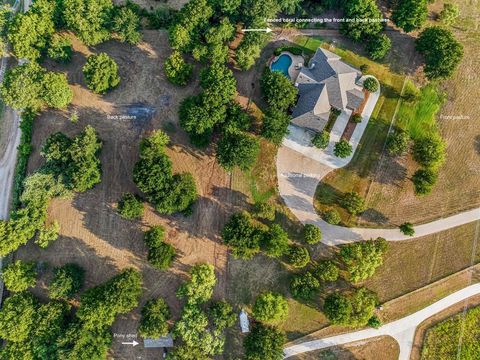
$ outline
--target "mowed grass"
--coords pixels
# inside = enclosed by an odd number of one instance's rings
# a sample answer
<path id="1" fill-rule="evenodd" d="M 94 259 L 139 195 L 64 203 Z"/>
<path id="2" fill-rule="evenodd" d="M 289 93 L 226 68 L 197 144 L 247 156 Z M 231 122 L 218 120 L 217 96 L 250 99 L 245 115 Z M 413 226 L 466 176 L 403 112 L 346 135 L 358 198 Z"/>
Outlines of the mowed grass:
<path id="1" fill-rule="evenodd" d="M 354 226 L 357 222 L 356 217 L 349 214 L 337 204 L 339 199 L 345 192 L 355 191 L 361 194 L 365 194 L 372 180 L 371 176 L 374 172 L 383 150 L 392 119 L 394 115 L 405 80 L 405 76 L 392 72 L 386 65 L 377 63 L 346 49 L 332 46 L 316 37 L 299 36 L 296 40 L 297 45 L 303 48 L 306 54 L 312 54 L 320 46 L 338 54 L 347 63 L 357 68 L 367 66 L 367 73 L 375 76 L 381 83 L 381 95 L 373 112 L 361 141 L 350 164 L 329 174 L 319 185 L 315 199 L 315 206 L 320 213 L 334 208 L 340 213 L 343 226 Z"/>
<path id="2" fill-rule="evenodd" d="M 480 355 L 480 307 L 475 307 L 459 314 L 432 327 L 427 332 L 422 351 L 421 357 L 423 360 L 450 359 L 477 359 Z"/>

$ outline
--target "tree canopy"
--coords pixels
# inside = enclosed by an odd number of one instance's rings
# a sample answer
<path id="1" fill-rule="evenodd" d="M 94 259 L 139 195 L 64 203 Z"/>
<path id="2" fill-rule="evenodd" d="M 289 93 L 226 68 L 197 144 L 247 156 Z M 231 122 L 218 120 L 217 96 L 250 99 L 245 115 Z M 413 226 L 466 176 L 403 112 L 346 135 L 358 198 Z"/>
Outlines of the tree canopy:
<path id="1" fill-rule="evenodd" d="M 32 262 L 23 262 L 22 260 L 18 260 L 14 262 L 7 265 L 3 271 L 1 276 L 7 290 L 14 292 L 21 292 L 26 290 L 30 287 L 34 287 L 36 283 L 37 272 L 36 269 L 36 264 Z"/>
<path id="2" fill-rule="evenodd" d="M 448 30 L 440 27 L 435 26 L 426 28 L 420 35 L 416 41 L 416 49 L 424 55 L 426 64 L 424 70 L 426 77 L 431 80 L 447 78 L 451 77 L 463 57 L 463 45 L 455 39 L 452 33 Z"/>
<path id="3" fill-rule="evenodd" d="M 141 311 L 142 315 L 139 327 L 139 331 L 140 335 L 144 338 L 151 338 L 155 339 L 167 335 L 169 330 L 168 321 L 171 316 L 170 310 L 165 300 L 161 298 L 158 298 L 147 301 Z"/>
<path id="4" fill-rule="evenodd" d="M 320 282 L 309 270 L 301 274 L 294 274 L 290 283 L 290 291 L 293 297 L 297 299 L 306 300 L 311 300 L 318 292 L 320 288 Z"/>
<path id="5" fill-rule="evenodd" d="M 346 192 L 340 200 L 340 205 L 347 210 L 350 214 L 355 215 L 361 214 L 361 213 L 365 211 L 366 207 L 365 203 L 365 199 L 360 196 L 357 192 Z"/>
<path id="6" fill-rule="evenodd" d="M 236 166 L 244 171 L 251 169 L 255 163 L 260 150 L 259 140 L 254 136 L 242 131 L 234 129 L 226 129 L 217 145 L 217 151 L 216 156 L 219 163 L 222 167 L 228 171 L 231 171 Z"/>
<path id="7" fill-rule="evenodd" d="M 186 298 L 188 303 L 193 304 L 200 304 L 209 300 L 212 296 L 214 287 L 216 283 L 216 278 L 213 265 L 208 264 L 197 264 L 191 268 L 189 272 L 190 276 L 190 279 L 179 287 L 176 294 L 181 298 Z"/>
<path id="8" fill-rule="evenodd" d="M 262 239 L 262 246 L 266 254 L 273 257 L 279 257 L 283 255 L 287 252 L 288 248 L 289 240 L 288 234 L 280 225 L 276 224 L 272 224 L 267 231 L 264 232 Z"/>
<path id="9" fill-rule="evenodd" d="M 190 79 L 192 74 L 193 66 L 185 61 L 182 55 L 179 51 L 173 51 L 171 55 L 166 59 L 164 66 L 164 70 L 168 80 L 175 85 L 179 85 L 183 86 L 187 84 Z"/>
<path id="10" fill-rule="evenodd" d="M 343 22 L 341 25 L 341 31 L 346 35 L 355 41 L 367 40 L 370 37 L 378 34 L 382 30 L 383 26 L 381 21 L 383 18 L 381 13 L 378 8 L 375 0 L 350 0 L 345 2 L 344 9 L 345 18 L 349 19 L 353 19 L 353 21 Z M 361 21 L 356 21 L 355 19 L 359 19 Z"/>
<path id="11" fill-rule="evenodd" d="M 131 193 L 125 193 L 122 197 L 118 203 L 118 211 L 123 218 L 130 219 L 137 219 L 142 217 L 144 210 L 144 205 L 142 200 L 137 196 Z"/>
<path id="12" fill-rule="evenodd" d="M 222 230 L 222 238 L 225 244 L 231 248 L 235 257 L 245 259 L 249 259 L 251 258 L 260 251 L 260 243 L 262 238 L 262 234 L 260 230 L 253 222 L 253 220 L 249 214 L 245 212 L 242 212 L 232 215 Z"/>
<path id="13" fill-rule="evenodd" d="M 366 325 L 372 316 L 378 301 L 376 294 L 366 288 L 362 287 L 363 288 L 356 289 L 349 293 L 345 293 L 335 292 L 327 296 L 325 300 L 323 310 L 328 319 L 334 324 L 348 326 L 362 326 Z"/>
<path id="14" fill-rule="evenodd" d="M 255 319 L 266 322 L 273 322 L 283 320 L 285 320 L 288 315 L 288 303 L 285 297 L 280 294 L 273 292 L 267 292 L 258 296 L 253 306 L 252 314 Z"/>
<path id="15" fill-rule="evenodd" d="M 95 55 L 90 55 L 87 59 L 87 61 L 82 70 L 85 77 L 85 80 L 89 89 L 98 94 L 103 94 L 117 86 L 120 82 L 120 78 L 118 74 L 118 67 L 115 61 L 105 53 L 100 53 Z"/>
<path id="16" fill-rule="evenodd" d="M 55 268 L 54 273 L 54 277 L 49 286 L 49 297 L 52 299 L 70 299 L 80 290 L 83 285 L 85 270 L 78 265 L 73 263 L 70 263 L 58 268 Z"/>
<path id="17" fill-rule="evenodd" d="M 378 239 L 353 243 L 342 246 L 340 250 L 340 257 L 344 264 L 348 273 L 348 279 L 354 283 L 356 283 L 367 279 L 373 275 L 378 267 L 383 264 L 383 257 L 388 248 L 388 245 L 385 239 L 381 238 L 376 238 Z"/>
<path id="18" fill-rule="evenodd" d="M 272 71 L 267 67 L 262 75 L 261 82 L 262 91 L 267 102 L 271 107 L 280 110 L 286 110 L 296 102 L 297 98 L 298 90 L 288 78 L 280 72 L 276 71 Z"/>
<path id="19" fill-rule="evenodd" d="M 316 244 L 321 241 L 322 237 L 322 233 L 320 228 L 317 226 L 313 224 L 306 224 L 303 229 L 303 233 L 304 239 L 307 244 L 312 244 L 310 245 Z"/>
<path id="20" fill-rule="evenodd" d="M 153 266 L 159 270 L 163 270 L 167 269 L 171 266 L 176 255 L 175 248 L 170 244 L 164 242 L 164 231 L 163 227 L 159 226 L 153 226 L 152 228 L 144 233 L 144 240 L 148 248 L 148 260 Z"/>
<path id="21" fill-rule="evenodd" d="M 272 326 L 264 325 L 260 323 L 255 323 L 252 327 L 251 331 L 244 340 L 245 356 L 246 360 L 281 360 L 283 357 L 283 345 L 286 341 L 286 337 L 283 332 Z"/>
<path id="22" fill-rule="evenodd" d="M 392 13 L 392 19 L 396 25 L 403 29 L 407 33 L 417 29 L 421 28 L 425 22 L 427 18 L 428 11 L 427 6 L 427 0 L 399 0 Z"/>

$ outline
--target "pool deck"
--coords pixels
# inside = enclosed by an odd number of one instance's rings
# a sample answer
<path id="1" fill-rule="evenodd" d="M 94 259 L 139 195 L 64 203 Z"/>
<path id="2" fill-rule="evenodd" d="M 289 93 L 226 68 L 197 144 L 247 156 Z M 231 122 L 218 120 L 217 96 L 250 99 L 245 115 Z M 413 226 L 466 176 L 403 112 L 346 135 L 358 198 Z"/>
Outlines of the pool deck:
<path id="1" fill-rule="evenodd" d="M 288 69 L 288 73 L 291 80 L 294 83 L 300 71 L 301 67 L 303 67 L 304 63 L 304 59 L 303 57 L 299 55 L 295 55 L 289 52 L 285 51 L 283 51 L 277 56 L 276 56 L 270 61 L 269 66 L 274 62 L 281 56 L 285 54 L 286 55 L 287 55 L 292 59 L 292 63 Z"/>

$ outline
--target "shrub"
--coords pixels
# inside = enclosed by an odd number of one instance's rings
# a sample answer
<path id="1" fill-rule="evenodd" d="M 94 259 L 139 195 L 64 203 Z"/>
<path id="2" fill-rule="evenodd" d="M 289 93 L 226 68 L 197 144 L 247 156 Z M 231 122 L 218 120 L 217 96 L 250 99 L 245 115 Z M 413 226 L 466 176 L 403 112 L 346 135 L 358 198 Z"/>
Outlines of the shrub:
<path id="1" fill-rule="evenodd" d="M 54 273 L 54 277 L 49 286 L 49 297 L 52 299 L 69 299 L 73 297 L 79 291 L 83 285 L 84 280 L 84 276 L 85 270 L 76 264 L 70 263 L 58 268 L 55 268 Z"/>
<path id="2" fill-rule="evenodd" d="M 354 123 L 361 123 L 362 119 L 362 115 L 357 113 L 355 114 L 353 114 L 350 120 Z"/>
<path id="3" fill-rule="evenodd" d="M 254 215 L 258 218 L 266 219 L 267 220 L 273 221 L 275 218 L 276 211 L 275 206 L 266 202 L 256 202 L 254 206 Z"/>
<path id="4" fill-rule="evenodd" d="M 125 193 L 122 197 L 118 204 L 118 210 L 121 216 L 127 219 L 137 219 L 143 217 L 144 208 L 143 201 L 139 197 L 135 195 L 130 193 Z"/>
<path id="5" fill-rule="evenodd" d="M 378 316 L 374 315 L 368 320 L 367 326 L 377 329 L 380 327 L 381 327 L 382 323 Z"/>
<path id="6" fill-rule="evenodd" d="M 386 34 L 380 34 L 370 38 L 367 43 L 366 49 L 370 58 L 374 60 L 379 60 L 383 59 L 391 48 L 391 41 Z"/>
<path id="7" fill-rule="evenodd" d="M 412 223 L 406 222 L 399 226 L 400 231 L 404 234 L 409 236 L 413 236 L 415 233 L 414 227 Z"/>
<path id="8" fill-rule="evenodd" d="M 290 291 L 293 297 L 297 299 L 307 300 L 311 300 L 320 288 L 320 282 L 313 276 L 311 272 L 308 271 L 302 274 L 297 274 L 293 275 L 290 285 Z"/>
<path id="9" fill-rule="evenodd" d="M 307 249 L 303 247 L 296 245 L 291 245 L 289 249 L 287 254 L 288 262 L 294 267 L 298 268 L 302 268 L 306 266 L 310 261 L 310 255 Z"/>
<path id="10" fill-rule="evenodd" d="M 339 224 L 341 222 L 341 218 L 339 213 L 336 210 L 332 209 L 333 210 L 329 210 L 323 213 L 323 218 L 326 222 L 330 224 L 335 225 Z"/>
<path id="11" fill-rule="evenodd" d="M 416 47 L 418 51 L 424 55 L 426 64 L 424 70 L 426 77 L 431 80 L 446 78 L 451 77 L 461 60 L 464 52 L 462 44 L 456 40 L 451 31 L 440 27 L 429 27 L 424 30 L 416 40 Z"/>
<path id="12" fill-rule="evenodd" d="M 72 55 L 73 51 L 72 44 L 69 38 L 66 37 L 59 34 L 55 34 L 52 38 L 50 45 L 48 49 L 48 56 L 57 62 L 66 63 L 70 62 Z"/>
<path id="13" fill-rule="evenodd" d="M 432 169 L 426 168 L 424 169 L 420 169 L 415 172 L 412 178 L 413 183 L 415 188 L 415 193 L 418 195 L 425 195 L 429 194 L 432 190 L 436 182 L 437 178 L 437 173 Z"/>
<path id="14" fill-rule="evenodd" d="M 410 136 L 406 131 L 402 130 L 397 130 L 387 137 L 387 150 L 391 156 L 398 156 L 404 154 L 408 149 L 410 140 Z"/>
<path id="15" fill-rule="evenodd" d="M 231 248 L 235 257 L 245 259 L 251 259 L 260 249 L 260 242 L 262 235 L 258 228 L 254 225 L 250 215 L 246 212 L 241 212 L 231 216 L 222 231 L 222 238 L 225 244 Z"/>
<path id="16" fill-rule="evenodd" d="M 142 315 L 140 322 L 139 329 L 139 334 L 144 338 L 151 338 L 155 339 L 167 335 L 169 330 L 168 321 L 171 316 L 170 310 L 166 302 L 161 298 L 148 300 L 142 309 L 141 313 Z"/>
<path id="17" fill-rule="evenodd" d="M 375 240 L 370 240 L 361 242 L 351 243 L 343 246 L 340 250 L 340 257 L 345 265 L 348 275 L 349 280 L 355 283 L 365 280 L 373 276 L 377 268 L 383 264 L 383 257 L 388 248 L 388 244 L 384 238 L 378 238 Z"/>
<path id="18" fill-rule="evenodd" d="M 15 292 L 21 292 L 26 290 L 30 287 L 34 287 L 36 282 L 37 272 L 35 268 L 36 264 L 33 262 L 25 262 L 18 260 L 6 266 L 2 274 L 2 279 L 4 283 L 6 288 L 10 291 Z"/>
<path id="19" fill-rule="evenodd" d="M 156 268 L 160 270 L 168 269 L 171 265 L 176 255 L 175 252 L 175 248 L 171 245 L 164 242 L 164 229 L 160 226 L 153 226 L 152 228 L 144 233 L 144 240 L 148 248 L 148 261 Z"/>
<path id="20" fill-rule="evenodd" d="M 175 51 L 166 59 L 164 66 L 164 70 L 168 80 L 172 83 L 180 86 L 186 85 L 190 81 L 192 73 L 193 67 L 191 64 L 186 63 L 179 51 Z"/>
<path id="21" fill-rule="evenodd" d="M 413 150 L 413 156 L 416 161 L 421 165 L 428 167 L 436 167 L 440 165 L 444 160 L 445 156 L 445 144 L 443 140 L 437 135 L 431 135 L 416 140 L 414 141 Z"/>
<path id="22" fill-rule="evenodd" d="M 324 130 L 325 131 L 320 132 L 315 134 L 312 140 L 312 144 L 316 147 L 320 149 L 324 149 L 328 147 L 330 139 L 330 133 Z"/>
<path id="23" fill-rule="evenodd" d="M 320 228 L 317 226 L 313 224 L 306 224 L 303 229 L 303 233 L 305 242 L 308 244 L 316 244 L 321 241 L 322 237 L 322 233 Z"/>
<path id="24" fill-rule="evenodd" d="M 288 247 L 289 240 L 287 232 L 283 230 L 281 226 L 277 224 L 272 224 L 269 229 L 269 230 L 264 233 L 262 241 L 263 246 L 266 254 L 273 257 L 279 257 L 283 255 L 287 251 Z"/>
<path id="25" fill-rule="evenodd" d="M 284 333 L 276 328 L 271 326 L 264 325 L 260 323 L 255 323 L 252 327 L 251 332 L 246 337 L 244 341 L 245 357 L 246 360 L 281 360 L 283 357 L 283 346 L 286 341 L 286 337 Z"/>
<path id="26" fill-rule="evenodd" d="M 335 144 L 334 151 L 335 156 L 342 158 L 346 158 L 352 154 L 353 148 L 351 144 L 347 141 L 343 139 L 341 140 Z"/>
<path id="27" fill-rule="evenodd" d="M 335 262 L 331 260 L 322 260 L 314 267 L 313 272 L 314 276 L 320 280 L 323 281 L 328 281 L 332 282 L 337 281 L 337 280 L 339 276 L 339 269 Z"/>
<path id="28" fill-rule="evenodd" d="M 232 306 L 228 303 L 224 301 L 216 301 L 210 305 L 208 314 L 211 318 L 214 325 L 218 331 L 222 331 L 227 328 L 231 327 L 235 324 L 237 320 L 237 316 L 233 311 Z"/>
<path id="29" fill-rule="evenodd" d="M 355 215 L 361 214 L 365 209 L 365 200 L 356 192 L 349 192 L 344 194 L 340 201 L 340 205 L 347 210 L 350 214 Z"/>
<path id="30" fill-rule="evenodd" d="M 271 292 L 267 292 L 257 297 L 254 305 L 252 313 L 254 318 L 261 321 L 270 322 L 285 320 L 288 315 L 288 303 L 285 297 L 277 293 Z"/>
<path id="31" fill-rule="evenodd" d="M 379 87 L 379 83 L 378 82 L 375 78 L 371 77 L 367 77 L 369 78 L 365 79 L 363 85 L 365 89 L 372 93 L 378 91 Z"/>
<path id="32" fill-rule="evenodd" d="M 115 61 L 105 53 L 101 53 L 97 55 L 92 55 L 87 58 L 87 61 L 82 70 L 88 87 L 92 91 L 99 94 L 103 94 L 117 86 L 120 82 L 120 78 L 118 75 L 118 67 Z"/>
<path id="33" fill-rule="evenodd" d="M 445 24 L 448 25 L 453 25 L 458 17 L 460 13 L 459 6 L 456 4 L 448 3 L 444 3 L 443 8 L 439 15 L 439 19 Z"/>

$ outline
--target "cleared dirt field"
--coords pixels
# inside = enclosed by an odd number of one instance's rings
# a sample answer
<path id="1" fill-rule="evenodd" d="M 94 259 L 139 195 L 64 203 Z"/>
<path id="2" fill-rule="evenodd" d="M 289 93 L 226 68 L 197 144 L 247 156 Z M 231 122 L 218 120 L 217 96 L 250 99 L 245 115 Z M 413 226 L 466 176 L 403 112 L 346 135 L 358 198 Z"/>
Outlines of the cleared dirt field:
<path id="1" fill-rule="evenodd" d="M 230 177 L 215 162 L 210 149 L 199 151 L 190 147 L 184 133 L 180 131 L 177 122 L 178 101 L 198 90 L 195 84 L 183 89 L 169 85 L 163 74 L 163 61 L 169 54 L 165 32 L 145 31 L 143 43 L 136 47 L 109 41 L 93 49 L 88 49 L 74 39 L 75 52 L 72 63 L 67 66 L 47 65 L 59 71 L 66 71 L 76 93 L 70 110 L 77 109 L 80 121 L 73 125 L 68 119 L 68 112 L 45 112 L 35 122 L 33 143 L 34 151 L 29 164 L 29 172 L 38 168 L 42 162 L 39 152 L 46 138 L 57 130 L 73 136 L 90 123 L 98 132 L 103 142 L 101 157 L 103 174 L 101 183 L 93 189 L 68 200 L 55 200 L 50 204 L 49 214 L 52 219 L 57 219 L 61 226 L 61 237 L 45 251 L 31 243 L 17 252 L 17 258 L 46 262 L 52 267 L 75 261 L 86 269 L 86 288 L 103 282 L 124 268 L 135 267 L 143 273 L 144 289 L 140 305 L 152 297 L 163 296 L 177 315 L 180 305 L 174 293 L 191 265 L 200 262 L 215 264 L 218 280 L 215 296 L 225 298 L 227 253 L 225 247 L 220 244 L 218 234 L 229 213 L 234 212 L 235 205 L 244 206 L 242 194 L 230 191 Z M 173 145 L 167 150 L 176 171 L 190 171 L 195 177 L 200 195 L 192 216 L 160 216 L 148 207 L 141 223 L 125 220 L 116 213 L 115 204 L 124 192 L 136 190 L 132 180 L 132 168 L 138 157 L 138 142 L 150 131 L 168 125 L 169 130 Z M 118 88 L 103 97 L 95 96 L 85 88 L 81 69 L 90 52 L 107 52 L 118 64 L 122 81 Z M 142 231 L 153 224 L 162 224 L 166 230 L 166 240 L 176 246 L 178 257 L 170 271 L 157 271 L 146 263 L 146 248 L 142 240 Z M 114 339 L 112 355 L 115 359 L 143 359 L 147 356 L 141 345 L 134 348 L 120 345 L 122 339 Z M 136 334 L 139 315 L 138 309 L 115 322 L 112 332 L 120 334 Z M 52 272 L 45 271 L 36 292 L 44 297 L 44 285 Z M 159 358 L 158 353 L 149 358 Z"/>

